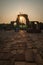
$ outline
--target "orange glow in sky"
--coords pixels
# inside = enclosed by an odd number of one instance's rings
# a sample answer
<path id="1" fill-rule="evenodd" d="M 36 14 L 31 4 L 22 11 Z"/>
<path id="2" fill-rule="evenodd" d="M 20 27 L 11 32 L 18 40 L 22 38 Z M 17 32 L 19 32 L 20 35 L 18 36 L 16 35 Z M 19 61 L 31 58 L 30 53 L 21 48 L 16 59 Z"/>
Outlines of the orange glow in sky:
<path id="1" fill-rule="evenodd" d="M 32 21 L 36 21 L 43 22 L 43 0 L 0 0 L 0 23 L 10 23 L 10 21 L 15 21 L 17 17 L 17 16 L 19 13 L 20 11 L 21 13 L 22 14 L 28 14 L 29 20 Z"/>

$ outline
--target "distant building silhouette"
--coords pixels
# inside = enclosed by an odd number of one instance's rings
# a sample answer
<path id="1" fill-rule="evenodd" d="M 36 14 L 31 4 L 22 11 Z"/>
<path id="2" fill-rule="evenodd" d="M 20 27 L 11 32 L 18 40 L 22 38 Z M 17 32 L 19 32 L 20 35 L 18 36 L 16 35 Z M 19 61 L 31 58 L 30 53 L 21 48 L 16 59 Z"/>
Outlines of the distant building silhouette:
<path id="1" fill-rule="evenodd" d="M 41 32 L 39 31 L 43 30 L 43 23 L 40 22 L 40 23 L 37 21 L 29 21 L 28 15 L 26 14 L 19 14 L 17 17 L 16 21 L 11 21 L 10 24 L 0 24 L 0 30 L 9 30 L 13 29 L 16 30 L 17 28 L 17 30 L 21 29 L 20 27 L 20 25 L 23 25 L 24 28 L 21 28 L 24 29 L 26 28 L 24 27 L 25 25 L 24 23 L 20 23 L 19 21 L 19 17 L 22 16 L 26 19 L 26 27 L 27 27 L 26 30 L 28 31 L 37 32 L 35 31 Z"/>

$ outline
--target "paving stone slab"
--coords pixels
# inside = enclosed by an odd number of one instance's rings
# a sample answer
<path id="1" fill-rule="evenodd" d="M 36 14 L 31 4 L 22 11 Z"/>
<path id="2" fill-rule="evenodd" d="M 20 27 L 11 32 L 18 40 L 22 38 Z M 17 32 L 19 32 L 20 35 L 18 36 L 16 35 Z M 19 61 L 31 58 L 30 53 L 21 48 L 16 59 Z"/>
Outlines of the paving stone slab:
<path id="1" fill-rule="evenodd" d="M 17 50 L 12 50 L 10 51 L 12 55 L 16 55 L 17 54 Z"/>
<path id="2" fill-rule="evenodd" d="M 0 65 L 11 65 L 11 62 L 9 60 L 5 61 L 7 60 L 0 60 Z"/>
<path id="3" fill-rule="evenodd" d="M 27 42 L 29 43 L 27 43 L 27 48 L 33 48 L 33 47 L 32 43 Z"/>
<path id="4" fill-rule="evenodd" d="M 25 65 L 25 62 L 15 62 L 15 64 L 13 65 Z"/>
<path id="5" fill-rule="evenodd" d="M 25 52 L 25 60 L 30 62 L 34 62 L 33 53 L 32 49 L 27 49 Z"/>
<path id="6" fill-rule="evenodd" d="M 38 65 L 35 63 L 26 63 L 26 65 Z"/>
<path id="7" fill-rule="evenodd" d="M 35 62 L 39 65 L 43 65 L 43 60 L 40 55 L 41 54 L 35 54 L 34 58 L 35 56 Z"/>
<path id="8" fill-rule="evenodd" d="M 25 42 L 18 42 L 20 43 L 12 44 L 10 48 L 11 50 L 16 49 L 25 49 L 25 45 L 26 47 Z"/>
<path id="9" fill-rule="evenodd" d="M 16 55 L 16 61 L 25 61 L 25 55 L 23 54 L 20 54 Z"/>
<path id="10" fill-rule="evenodd" d="M 0 60 L 10 59 L 11 56 L 12 58 L 12 54 L 8 53 L 0 53 Z"/>

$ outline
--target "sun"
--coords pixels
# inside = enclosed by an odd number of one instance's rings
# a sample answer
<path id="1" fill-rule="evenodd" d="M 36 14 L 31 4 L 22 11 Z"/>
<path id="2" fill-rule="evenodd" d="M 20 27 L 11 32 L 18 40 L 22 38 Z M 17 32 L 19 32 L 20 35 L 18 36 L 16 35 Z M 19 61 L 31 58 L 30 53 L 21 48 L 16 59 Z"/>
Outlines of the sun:
<path id="1" fill-rule="evenodd" d="M 26 21 L 24 17 L 22 16 L 19 17 L 19 22 L 22 23 L 26 24 Z"/>
<path id="2" fill-rule="evenodd" d="M 24 19 L 22 18 L 24 17 L 20 16 L 20 20 Z"/>

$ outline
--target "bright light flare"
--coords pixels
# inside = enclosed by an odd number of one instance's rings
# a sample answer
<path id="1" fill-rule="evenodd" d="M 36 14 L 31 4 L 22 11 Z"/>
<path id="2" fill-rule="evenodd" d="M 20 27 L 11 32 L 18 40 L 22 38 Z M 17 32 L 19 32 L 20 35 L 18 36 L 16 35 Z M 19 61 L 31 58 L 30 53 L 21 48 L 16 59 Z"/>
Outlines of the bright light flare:
<path id="1" fill-rule="evenodd" d="M 24 17 L 20 16 L 20 20 L 24 19 L 22 18 Z"/>
<path id="2" fill-rule="evenodd" d="M 19 17 L 19 22 L 22 23 L 26 24 L 26 19 L 22 16 Z"/>

